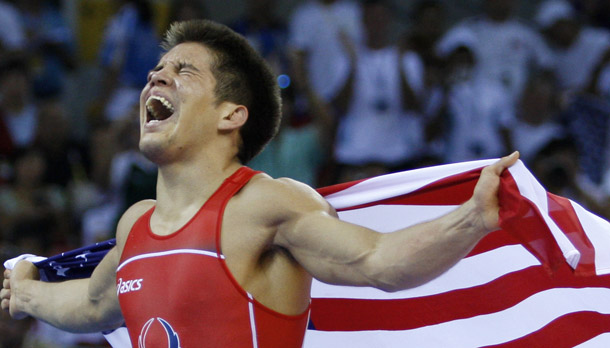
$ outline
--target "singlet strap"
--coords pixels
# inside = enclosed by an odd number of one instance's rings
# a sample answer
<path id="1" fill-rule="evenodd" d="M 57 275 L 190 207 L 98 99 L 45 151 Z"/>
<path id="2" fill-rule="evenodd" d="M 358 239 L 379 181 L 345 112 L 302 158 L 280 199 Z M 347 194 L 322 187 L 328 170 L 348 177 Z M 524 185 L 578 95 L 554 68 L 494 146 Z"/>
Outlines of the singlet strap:
<path id="1" fill-rule="evenodd" d="M 218 254 L 221 255 L 220 241 L 222 226 L 222 220 L 224 215 L 224 211 L 227 203 L 238 191 L 246 185 L 253 176 L 262 172 L 256 171 L 246 166 L 242 166 L 233 174 L 224 181 L 215 194 L 207 203 L 209 208 L 211 208 L 218 212 L 216 226 L 216 249 Z"/>

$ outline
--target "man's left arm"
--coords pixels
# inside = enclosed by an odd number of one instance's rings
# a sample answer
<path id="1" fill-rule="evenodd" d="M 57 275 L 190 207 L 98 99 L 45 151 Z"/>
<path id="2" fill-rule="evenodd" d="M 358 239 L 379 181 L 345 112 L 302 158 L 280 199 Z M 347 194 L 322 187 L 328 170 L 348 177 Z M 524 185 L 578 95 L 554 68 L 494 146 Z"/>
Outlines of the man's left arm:
<path id="1" fill-rule="evenodd" d="M 440 218 L 390 233 L 379 233 L 370 229 L 339 220 L 330 206 L 320 196 L 299 194 L 297 206 L 279 225 L 274 242 L 287 249 L 310 274 L 321 281 L 333 284 L 360 286 L 371 286 L 387 291 L 395 291 L 420 285 L 440 275 L 464 257 L 482 237 L 498 227 L 498 206 L 497 193 L 501 173 L 518 159 L 518 153 L 514 153 L 485 168 L 482 172 L 471 199 L 452 212 Z"/>

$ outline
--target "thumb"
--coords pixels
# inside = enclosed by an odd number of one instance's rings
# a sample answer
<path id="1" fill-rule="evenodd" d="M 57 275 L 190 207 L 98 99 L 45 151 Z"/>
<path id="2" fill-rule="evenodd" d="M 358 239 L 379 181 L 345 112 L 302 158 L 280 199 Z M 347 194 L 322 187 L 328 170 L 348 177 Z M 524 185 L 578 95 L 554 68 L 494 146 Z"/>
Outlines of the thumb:
<path id="1" fill-rule="evenodd" d="M 503 157 L 495 163 L 490 166 L 493 172 L 497 175 L 501 175 L 504 170 L 510 167 L 516 163 L 520 156 L 520 154 L 518 151 L 514 151 L 514 152 L 507 156 Z"/>

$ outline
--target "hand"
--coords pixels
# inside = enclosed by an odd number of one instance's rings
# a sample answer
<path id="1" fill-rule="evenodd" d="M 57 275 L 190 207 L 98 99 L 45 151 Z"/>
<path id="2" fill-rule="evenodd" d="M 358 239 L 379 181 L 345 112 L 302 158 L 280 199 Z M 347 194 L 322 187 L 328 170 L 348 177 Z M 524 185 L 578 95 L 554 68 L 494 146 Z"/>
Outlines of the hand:
<path id="1" fill-rule="evenodd" d="M 23 311 L 20 305 L 20 302 L 17 294 L 24 281 L 38 279 L 39 274 L 37 269 L 31 262 L 25 261 L 19 261 L 13 270 L 4 270 L 3 288 L 0 292 L 1 306 L 2 310 L 7 310 L 14 319 L 24 319 L 28 314 Z"/>
<path id="2" fill-rule="evenodd" d="M 483 169 L 474 191 L 471 201 L 475 205 L 475 210 L 479 215 L 483 228 L 489 232 L 498 228 L 499 213 L 498 192 L 500 181 L 500 176 L 504 170 L 513 165 L 519 159 L 519 152 L 515 151 L 510 155 L 502 158 L 495 163 Z"/>

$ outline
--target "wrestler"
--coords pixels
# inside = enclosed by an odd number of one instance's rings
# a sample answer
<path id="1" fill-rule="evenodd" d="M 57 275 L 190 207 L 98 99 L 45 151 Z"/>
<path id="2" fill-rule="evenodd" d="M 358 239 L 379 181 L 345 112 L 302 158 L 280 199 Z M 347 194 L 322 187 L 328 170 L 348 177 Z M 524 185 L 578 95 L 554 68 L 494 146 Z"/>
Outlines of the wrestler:
<path id="1" fill-rule="evenodd" d="M 169 339 L 183 347 L 301 347 L 309 309 L 312 276 L 326 283 L 373 287 L 391 291 L 417 286 L 434 278 L 462 259 L 482 237 L 499 226 L 497 194 L 500 174 L 518 159 L 517 152 L 483 169 L 471 199 L 444 217 L 392 233 L 383 234 L 339 220 L 330 205 L 310 187 L 289 179 L 275 179 L 244 166 L 276 133 L 280 115 L 279 93 L 273 73 L 243 38 L 224 26 L 210 21 L 198 20 L 173 24 L 164 39 L 165 53 L 150 74 L 140 99 L 140 150 L 158 165 L 157 201 L 141 201 L 128 209 L 118 223 L 116 247 L 110 251 L 89 278 L 58 283 L 37 282 L 33 264 L 22 261 L 11 271 L 5 271 L 1 294 L 2 306 L 15 318 L 33 316 L 67 331 L 92 332 L 115 328 L 125 321 L 134 347 L 159 345 Z"/>

